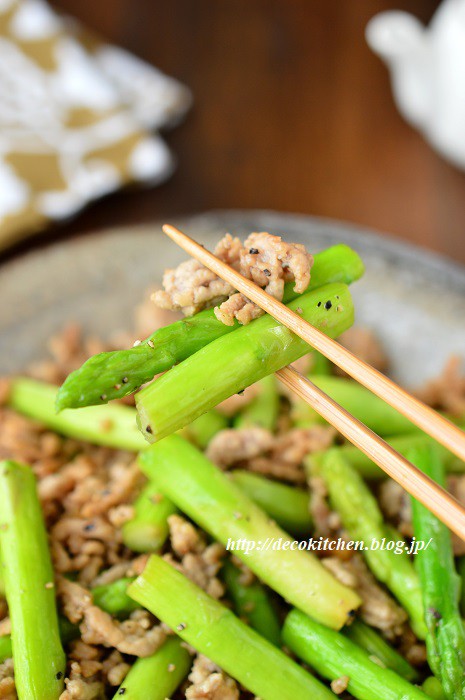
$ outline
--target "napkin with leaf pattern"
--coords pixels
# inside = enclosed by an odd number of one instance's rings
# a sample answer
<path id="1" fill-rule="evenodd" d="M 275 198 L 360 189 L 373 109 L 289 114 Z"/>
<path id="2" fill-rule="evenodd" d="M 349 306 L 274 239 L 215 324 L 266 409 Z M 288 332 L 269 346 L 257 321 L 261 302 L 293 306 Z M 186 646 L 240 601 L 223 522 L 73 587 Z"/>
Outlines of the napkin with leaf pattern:
<path id="1" fill-rule="evenodd" d="M 173 172 L 174 160 L 164 141 L 156 132 L 157 128 L 173 125 L 180 120 L 190 105 L 191 96 L 187 88 L 126 51 L 104 43 L 74 21 L 57 15 L 44 0 L 0 0 L 0 248 L 25 235 L 41 229 L 50 222 L 70 217 L 89 202 L 129 183 L 158 184 Z"/>

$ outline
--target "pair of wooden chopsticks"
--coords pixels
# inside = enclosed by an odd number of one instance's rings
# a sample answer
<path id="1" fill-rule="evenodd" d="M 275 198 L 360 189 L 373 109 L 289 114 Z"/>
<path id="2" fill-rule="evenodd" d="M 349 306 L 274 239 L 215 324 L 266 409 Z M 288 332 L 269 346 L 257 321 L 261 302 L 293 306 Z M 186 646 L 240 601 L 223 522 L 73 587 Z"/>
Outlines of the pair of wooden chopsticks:
<path id="1" fill-rule="evenodd" d="M 448 420 L 398 386 L 392 381 L 320 331 L 262 289 L 216 257 L 195 241 L 171 225 L 164 225 L 163 230 L 176 244 L 243 294 L 350 375 L 356 380 L 408 418 L 425 432 L 465 461 L 465 433 Z M 465 541 L 465 508 L 449 493 L 393 449 L 383 440 L 292 367 L 288 366 L 276 372 L 278 379 L 307 402 L 342 434 L 413 496 L 422 503 L 455 533 Z"/>

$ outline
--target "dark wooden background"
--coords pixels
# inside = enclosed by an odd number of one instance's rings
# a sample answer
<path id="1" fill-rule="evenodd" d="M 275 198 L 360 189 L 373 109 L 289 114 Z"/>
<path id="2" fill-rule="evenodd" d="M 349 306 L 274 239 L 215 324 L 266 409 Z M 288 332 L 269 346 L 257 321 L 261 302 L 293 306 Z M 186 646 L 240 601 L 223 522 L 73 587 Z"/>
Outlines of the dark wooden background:
<path id="1" fill-rule="evenodd" d="M 74 235 L 100 227 L 144 221 L 215 208 L 266 208 L 328 216 L 365 224 L 432 248 L 465 262 L 465 175 L 439 158 L 419 136 L 401 120 L 393 104 L 386 69 L 365 43 L 364 28 L 369 18 L 380 11 L 394 8 L 408 10 L 428 22 L 439 2 L 432 0 L 164 0 L 56 0 L 54 6 L 79 18 L 90 27 L 186 83 L 192 90 L 196 102 L 185 123 L 165 136 L 179 160 L 177 172 L 168 183 L 154 190 L 121 192 L 93 205 L 74 221 L 54 231 L 53 236 Z M 50 233 L 39 236 L 39 243 L 50 238 Z"/>

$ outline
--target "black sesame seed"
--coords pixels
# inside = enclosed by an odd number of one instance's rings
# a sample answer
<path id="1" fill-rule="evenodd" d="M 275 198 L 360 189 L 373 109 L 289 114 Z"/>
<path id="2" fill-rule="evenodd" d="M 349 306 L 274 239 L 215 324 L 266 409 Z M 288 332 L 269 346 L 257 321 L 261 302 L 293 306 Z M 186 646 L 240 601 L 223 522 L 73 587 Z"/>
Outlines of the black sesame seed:
<path id="1" fill-rule="evenodd" d="M 149 432 L 147 433 L 152 434 L 153 431 L 150 425 L 147 425 L 146 428 L 146 432 Z"/>
<path id="2" fill-rule="evenodd" d="M 263 272 L 267 277 L 271 276 L 271 271 L 268 269 L 264 269 Z"/>
<path id="3" fill-rule="evenodd" d="M 61 680 L 59 679 L 63 678 L 63 674 L 64 675 L 62 671 L 58 671 L 55 675 L 56 680 Z"/>
<path id="4" fill-rule="evenodd" d="M 128 384 L 128 376 L 127 378 L 126 376 L 122 378 L 122 383 L 126 384 L 127 382 Z"/>
<path id="5" fill-rule="evenodd" d="M 329 299 L 328 301 L 326 301 L 324 306 L 326 310 L 327 310 L 331 309 L 332 305 L 332 303 Z"/>
<path id="6" fill-rule="evenodd" d="M 249 254 L 256 255 L 259 253 L 259 250 L 255 248 L 250 248 L 249 250 Z"/>
<path id="7" fill-rule="evenodd" d="M 118 690 L 118 695 L 124 695 L 126 692 L 126 688 L 122 687 Z"/>
<path id="8" fill-rule="evenodd" d="M 442 619 L 442 615 L 441 614 L 437 609 L 433 608 L 428 608 L 428 614 L 429 612 L 432 616 L 433 617 L 438 620 Z"/>
<path id="9" fill-rule="evenodd" d="M 321 303 L 323 302 L 319 301 L 317 305 L 319 307 L 321 307 Z"/>
<path id="10" fill-rule="evenodd" d="M 103 402 L 104 401 L 107 399 L 107 395 L 106 394 L 102 394 L 101 396 L 100 394 L 100 398 Z"/>
<path id="11" fill-rule="evenodd" d="M 243 389 L 239 391 L 238 390 L 237 395 L 241 396 L 243 395 L 245 390 Z"/>
<path id="12" fill-rule="evenodd" d="M 356 613 L 355 610 L 349 610 L 347 614 L 349 618 L 351 618 L 355 617 Z"/>

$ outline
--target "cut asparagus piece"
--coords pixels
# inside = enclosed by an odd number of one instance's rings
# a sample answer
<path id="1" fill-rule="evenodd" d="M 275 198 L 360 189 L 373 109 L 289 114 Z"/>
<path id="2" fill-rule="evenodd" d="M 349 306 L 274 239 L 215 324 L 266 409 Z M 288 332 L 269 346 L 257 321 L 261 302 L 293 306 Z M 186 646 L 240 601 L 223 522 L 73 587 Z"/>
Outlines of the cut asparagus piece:
<path id="1" fill-rule="evenodd" d="M 227 561 L 221 569 L 227 590 L 232 599 L 236 613 L 254 629 L 266 639 L 277 647 L 281 647 L 281 630 L 276 612 L 264 587 L 258 580 L 246 585 L 241 582 L 242 573 L 231 561 Z"/>
<path id="2" fill-rule="evenodd" d="M 460 579 L 455 570 L 451 536 L 446 526 L 424 506 L 411 497 L 414 529 L 416 539 L 428 543 L 426 547 L 415 556 L 415 564 L 421 583 L 427 630 L 426 642 L 428 661 L 431 669 L 440 682 L 447 698 L 451 700 L 465 697 L 465 628 L 459 611 Z M 439 484 L 445 488 L 445 477 L 444 468 L 434 446 L 409 451 L 408 459 Z"/>
<path id="3" fill-rule="evenodd" d="M 401 655 L 386 642 L 380 634 L 360 620 L 356 620 L 342 631 L 348 638 L 366 651 L 372 657 L 379 660 L 383 666 L 392 670 L 407 680 L 411 682 L 418 680 L 419 674 Z"/>
<path id="4" fill-rule="evenodd" d="M 172 435 L 141 454 L 139 461 L 142 470 L 178 508 L 224 545 L 235 543 L 234 553 L 245 562 L 259 578 L 295 606 L 304 610 L 325 624 L 337 628 L 343 626 L 360 602 L 358 595 L 351 589 L 339 583 L 322 565 L 313 553 L 292 548 L 278 548 L 277 542 L 292 542 L 293 538 L 280 528 L 231 481 L 228 476 L 215 467 L 200 451 L 177 435 Z M 248 550 L 236 548 L 238 541 L 246 542 Z"/>
<path id="5" fill-rule="evenodd" d="M 419 689 L 391 670 L 382 667 L 371 658 L 368 653 L 343 635 L 315 622 L 299 610 L 294 609 L 287 615 L 282 632 L 284 644 L 322 676 L 332 681 L 345 676 L 348 678 L 347 688 L 351 695 L 361 700 L 427 700 L 427 696 Z"/>
<path id="6" fill-rule="evenodd" d="M 119 617 L 127 617 L 130 613 L 139 608 L 138 604 L 127 595 L 127 589 L 129 585 L 133 581 L 135 577 L 126 577 L 111 583 L 95 587 L 91 589 L 94 604 L 110 614 Z"/>
<path id="7" fill-rule="evenodd" d="M 364 543 L 363 554 L 369 567 L 374 575 L 390 589 L 409 614 L 412 627 L 419 638 L 425 639 L 426 629 L 423 617 L 423 607 L 419 580 L 412 563 L 407 554 L 407 546 L 400 534 L 387 526 L 376 500 L 360 476 L 343 457 L 339 449 L 331 449 L 321 458 L 320 473 L 326 484 L 332 505 L 339 514 L 343 524 L 352 539 Z M 380 547 L 372 548 L 372 542 L 382 543 L 383 539 L 397 543 L 400 553 L 390 550 Z"/>
<path id="8" fill-rule="evenodd" d="M 12 381 L 9 396 L 9 405 L 18 412 L 39 421 L 48 427 L 65 436 L 87 441 L 94 444 L 132 451 L 138 451 L 148 447 L 137 428 L 135 419 L 136 413 L 132 407 L 120 405 L 112 405 L 104 407 L 89 407 L 74 411 L 68 410 L 57 414 L 55 408 L 55 401 L 57 393 L 57 387 L 46 383 L 27 378 L 20 377 Z"/>
<path id="9" fill-rule="evenodd" d="M 30 468 L 12 461 L 0 462 L 0 545 L 2 553 L 2 566 L 12 630 L 12 640 L 15 674 L 15 682 L 19 698 L 35 700 L 57 700 L 64 688 L 65 656 L 60 639 L 55 598 L 54 577 L 43 516 L 37 493 L 34 475 Z"/>
<path id="10" fill-rule="evenodd" d="M 180 431 L 180 434 L 201 449 L 205 449 L 210 441 L 216 433 L 228 427 L 228 421 L 226 417 L 214 409 L 213 409 L 199 417 Z"/>
<path id="11" fill-rule="evenodd" d="M 208 595 L 164 560 L 152 554 L 144 571 L 129 588 L 130 595 L 175 631 L 181 638 L 210 659 L 250 691 L 264 700 L 293 700 L 310 697 L 314 700 L 334 700 L 334 696 L 319 682 L 272 644 L 240 620 L 228 609 Z"/>
<path id="12" fill-rule="evenodd" d="M 122 526 L 122 535 L 124 544 L 134 551 L 143 553 L 159 551 L 165 542 L 169 534 L 168 517 L 177 511 L 176 505 L 162 494 L 156 484 L 149 482 L 144 488 L 133 504 L 135 511 L 134 517 Z"/>
<path id="13" fill-rule="evenodd" d="M 437 678 L 433 676 L 429 676 L 422 684 L 422 689 L 426 694 L 426 695 L 434 700 L 447 700 L 441 685 Z"/>
<path id="14" fill-rule="evenodd" d="M 290 532 L 297 534 L 309 533 L 311 526 L 311 518 L 309 510 L 309 496 L 308 492 L 245 470 L 235 470 L 230 473 L 230 477 L 248 497 L 258 505 L 282 527 Z"/>
<path id="15" fill-rule="evenodd" d="M 139 387 L 152 379 L 156 374 L 166 371 L 176 364 L 184 360 L 212 341 L 233 331 L 240 326 L 237 322 L 232 326 L 227 326 L 216 319 L 213 309 L 208 309 L 192 317 L 184 319 L 156 331 L 140 345 L 127 350 L 101 353 L 90 358 L 81 368 L 70 374 L 60 389 L 57 399 L 57 409 L 74 408 L 102 403 L 134 393 Z M 364 266 L 358 254 L 346 245 L 340 244 L 327 249 L 315 255 L 308 291 L 329 283 L 338 282 L 349 284 L 363 276 Z M 293 284 L 286 284 L 285 303 L 298 296 L 292 290 Z"/>
<path id="16" fill-rule="evenodd" d="M 427 435 L 419 431 L 411 433 L 412 434 L 386 438 L 385 441 L 397 451 L 405 456 L 411 448 L 419 447 L 424 445 L 433 444 L 437 446 L 447 471 L 451 473 L 463 473 L 465 470 L 465 463 L 460 461 L 457 457 Z M 371 480 L 376 480 L 386 478 L 385 472 L 381 469 L 366 455 L 357 448 L 349 444 L 338 448 L 340 453 L 351 465 L 355 469 L 365 478 Z M 324 453 L 320 452 L 315 452 L 308 456 L 305 462 L 309 472 L 317 465 Z"/>
<path id="17" fill-rule="evenodd" d="M 256 398 L 247 406 L 241 412 L 237 417 L 234 423 L 234 427 L 238 429 L 253 426 L 258 426 L 271 431 L 275 431 L 279 410 L 280 400 L 277 388 L 277 381 L 274 375 L 268 375 L 259 381 L 260 392 Z"/>
<path id="18" fill-rule="evenodd" d="M 319 376 L 313 373 L 309 377 L 312 382 L 355 417 L 376 433 L 382 436 L 410 433 L 415 430 L 415 426 L 405 417 L 367 389 L 353 380 L 335 376 Z M 303 427 L 318 420 L 324 422 L 317 412 L 307 403 L 301 399 L 296 398 L 292 403 L 291 416 L 296 424 Z"/>
<path id="19" fill-rule="evenodd" d="M 136 395 L 139 425 L 148 442 L 154 442 L 181 428 L 232 395 L 299 358 L 309 351 L 309 345 L 270 316 L 265 315 L 246 326 L 242 326 L 229 336 L 217 339 L 172 369 Z M 353 305 L 348 286 L 341 284 L 330 284 L 301 296 L 288 306 L 293 310 L 298 309 L 303 318 L 331 337 L 336 337 L 353 323 Z"/>
<path id="20" fill-rule="evenodd" d="M 181 639 L 177 637 L 169 637 L 153 655 L 136 660 L 114 697 L 119 699 L 123 695 L 125 700 L 165 700 L 173 694 L 187 675 L 191 665 L 191 658 L 188 651 L 182 645 Z"/>

